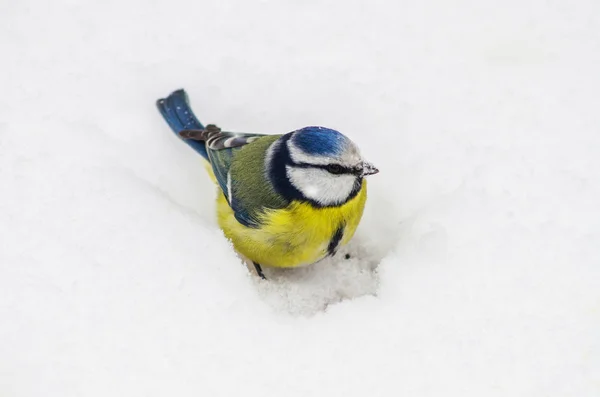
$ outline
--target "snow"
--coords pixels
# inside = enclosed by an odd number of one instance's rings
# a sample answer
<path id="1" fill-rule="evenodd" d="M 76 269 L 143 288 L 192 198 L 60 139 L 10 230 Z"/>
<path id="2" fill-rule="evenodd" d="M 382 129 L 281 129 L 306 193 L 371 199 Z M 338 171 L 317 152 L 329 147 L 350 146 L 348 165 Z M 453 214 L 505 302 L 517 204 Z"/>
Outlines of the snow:
<path id="1" fill-rule="evenodd" d="M 600 67 L 600 5 L 594 1 L 364 1 L 103 1 L 6 2 L 0 17 L 0 48 L 3 54 L 0 108 L 0 395 L 5 396 L 415 396 L 600 396 Z M 199 157 L 171 134 L 154 107 L 154 100 L 182 86 L 187 89 L 199 118 L 230 130 L 282 133 L 307 125 L 325 125 L 348 134 L 382 172 L 370 178 L 368 206 L 355 241 L 335 259 L 311 268 L 271 274 L 265 283 L 250 275 L 216 226 L 213 189 Z"/>

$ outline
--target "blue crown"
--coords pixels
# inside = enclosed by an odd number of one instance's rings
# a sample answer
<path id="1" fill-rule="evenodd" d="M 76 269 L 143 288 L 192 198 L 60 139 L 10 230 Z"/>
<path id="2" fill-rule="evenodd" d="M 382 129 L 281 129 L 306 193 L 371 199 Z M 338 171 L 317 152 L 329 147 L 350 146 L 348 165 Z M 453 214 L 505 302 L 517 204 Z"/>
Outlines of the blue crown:
<path id="1" fill-rule="evenodd" d="M 336 130 L 315 126 L 311 126 L 297 130 L 294 134 L 293 140 L 296 146 L 306 153 L 309 154 L 326 156 L 339 154 L 343 151 L 348 139 L 342 134 Z"/>

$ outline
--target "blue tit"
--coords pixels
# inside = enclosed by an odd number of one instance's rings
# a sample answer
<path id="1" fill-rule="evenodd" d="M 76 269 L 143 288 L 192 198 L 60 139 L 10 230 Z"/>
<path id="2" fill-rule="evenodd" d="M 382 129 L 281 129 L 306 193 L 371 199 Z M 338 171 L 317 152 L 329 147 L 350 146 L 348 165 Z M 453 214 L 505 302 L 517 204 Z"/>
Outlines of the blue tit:
<path id="1" fill-rule="evenodd" d="M 367 195 L 366 176 L 377 173 L 378 169 L 363 159 L 356 144 L 338 131 L 322 127 L 306 127 L 281 135 L 225 132 L 214 125 L 203 126 L 196 118 L 189 105 L 188 97 L 184 90 L 179 90 L 157 101 L 157 107 L 173 131 L 206 160 L 213 179 L 220 187 L 217 200 L 218 223 L 225 235 L 241 255 L 253 262 L 259 275 L 264 278 L 261 266 L 291 268 L 312 264 L 328 256 L 333 256 L 339 248 L 351 240 L 362 217 Z"/>

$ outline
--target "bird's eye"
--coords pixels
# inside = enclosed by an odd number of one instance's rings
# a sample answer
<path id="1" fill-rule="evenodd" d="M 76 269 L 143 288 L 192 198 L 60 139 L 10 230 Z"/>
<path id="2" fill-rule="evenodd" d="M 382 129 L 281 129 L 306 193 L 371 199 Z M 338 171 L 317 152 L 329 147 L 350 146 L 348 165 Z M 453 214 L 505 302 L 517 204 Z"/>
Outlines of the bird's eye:
<path id="1" fill-rule="evenodd" d="M 341 174 L 343 171 L 343 167 L 337 164 L 328 164 L 326 168 L 328 172 L 329 172 L 333 174 Z"/>

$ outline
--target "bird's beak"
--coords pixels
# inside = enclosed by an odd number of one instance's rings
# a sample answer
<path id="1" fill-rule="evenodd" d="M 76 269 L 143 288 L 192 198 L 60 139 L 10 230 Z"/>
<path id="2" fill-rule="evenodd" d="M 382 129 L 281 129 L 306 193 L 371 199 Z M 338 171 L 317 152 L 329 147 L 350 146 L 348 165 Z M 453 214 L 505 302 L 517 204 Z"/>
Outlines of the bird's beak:
<path id="1" fill-rule="evenodd" d="M 373 164 L 366 162 L 363 163 L 362 175 L 363 177 L 365 176 L 377 174 L 379 171 Z"/>

